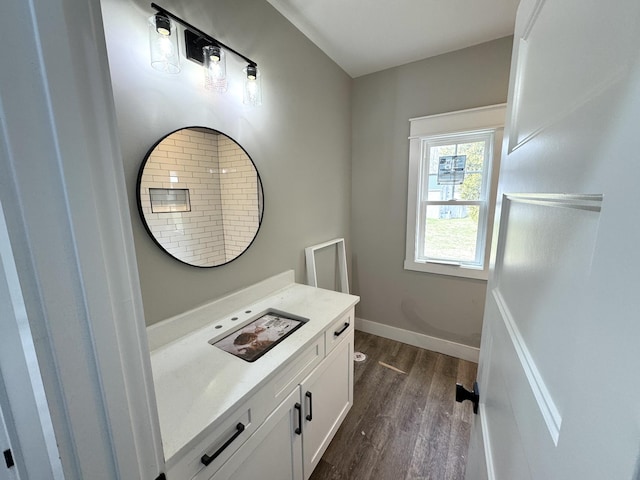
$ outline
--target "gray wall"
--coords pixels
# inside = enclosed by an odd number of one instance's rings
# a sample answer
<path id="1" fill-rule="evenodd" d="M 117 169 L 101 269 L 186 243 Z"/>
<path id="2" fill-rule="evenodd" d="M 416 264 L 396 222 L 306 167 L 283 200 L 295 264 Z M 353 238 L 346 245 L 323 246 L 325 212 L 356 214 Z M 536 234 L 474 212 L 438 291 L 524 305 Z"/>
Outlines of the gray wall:
<path id="1" fill-rule="evenodd" d="M 409 118 L 506 102 L 512 42 L 512 36 L 476 46 L 357 78 L 353 85 L 352 156 L 352 277 L 354 293 L 362 296 L 355 315 L 364 319 L 473 346 L 479 346 L 486 282 L 404 270 L 407 194 Z"/>
<path id="2" fill-rule="evenodd" d="M 251 110 L 242 104 L 240 85 L 243 64 L 228 56 L 229 92 L 222 97 L 203 90 L 201 67 L 189 61 L 182 61 L 182 73 L 172 76 L 150 69 L 147 19 L 153 12 L 147 0 L 103 0 L 103 10 L 113 88 L 128 190 L 146 322 L 151 324 L 288 269 L 295 269 L 297 282 L 305 281 L 304 247 L 337 237 L 348 237 L 350 220 L 351 79 L 264 0 L 163 1 L 162 6 L 255 60 L 263 72 L 263 106 Z M 147 151 L 159 138 L 176 129 L 194 124 L 222 131 L 240 143 L 252 157 L 261 176 L 265 193 L 264 221 L 255 242 L 245 254 L 231 264 L 211 269 L 201 269 L 181 264 L 161 251 L 147 235 L 137 212 L 135 191 L 138 169 Z"/>

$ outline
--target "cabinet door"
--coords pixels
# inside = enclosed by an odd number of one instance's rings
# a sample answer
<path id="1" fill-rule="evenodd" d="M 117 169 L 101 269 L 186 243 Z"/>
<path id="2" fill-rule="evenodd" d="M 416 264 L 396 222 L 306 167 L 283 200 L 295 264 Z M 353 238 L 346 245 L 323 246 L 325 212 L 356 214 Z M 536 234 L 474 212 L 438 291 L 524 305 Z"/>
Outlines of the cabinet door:
<path id="1" fill-rule="evenodd" d="M 353 347 L 354 335 L 352 329 L 344 339 L 309 376 L 301 383 L 304 418 L 303 441 L 304 471 L 304 479 L 308 479 L 336 432 L 351 406 L 353 401 Z"/>
<path id="2" fill-rule="evenodd" d="M 210 480 L 252 480 L 261 479 L 294 480 L 302 480 L 302 426 L 303 419 L 300 401 L 300 390 L 298 386 L 292 392 L 233 456 L 226 462 Z"/>

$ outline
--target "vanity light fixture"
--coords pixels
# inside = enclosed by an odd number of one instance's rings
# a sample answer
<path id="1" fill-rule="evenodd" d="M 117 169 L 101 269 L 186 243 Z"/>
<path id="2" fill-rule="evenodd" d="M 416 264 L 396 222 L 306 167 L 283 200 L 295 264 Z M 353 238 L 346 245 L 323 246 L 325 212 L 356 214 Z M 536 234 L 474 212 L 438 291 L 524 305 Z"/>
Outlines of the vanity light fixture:
<path id="1" fill-rule="evenodd" d="M 239 52 L 202 31 L 170 12 L 154 3 L 150 5 L 158 12 L 153 18 L 158 20 L 154 20 L 154 32 L 167 38 L 175 39 L 175 25 L 171 20 L 175 21 L 184 27 L 185 51 L 186 58 L 204 66 L 204 84 L 206 89 L 222 92 L 227 91 L 228 83 L 226 68 L 226 52 L 232 53 L 247 62 L 247 67 L 243 70 L 245 74 L 243 103 L 254 106 L 262 105 L 261 74 L 257 67 L 257 63 Z M 152 65 L 159 70 L 171 73 L 179 73 L 179 66 L 177 71 L 156 67 L 153 62 L 154 54 L 154 48 L 152 42 Z M 175 50 L 177 58 L 177 41 Z M 161 33 L 169 31 L 169 35 Z M 150 42 L 154 41 L 150 37 Z"/>
<path id="2" fill-rule="evenodd" d="M 176 27 L 169 17 L 160 13 L 158 13 L 149 18 L 148 22 L 151 64 L 154 69 L 167 73 L 175 74 L 180 72 L 180 66 L 176 31 Z"/>

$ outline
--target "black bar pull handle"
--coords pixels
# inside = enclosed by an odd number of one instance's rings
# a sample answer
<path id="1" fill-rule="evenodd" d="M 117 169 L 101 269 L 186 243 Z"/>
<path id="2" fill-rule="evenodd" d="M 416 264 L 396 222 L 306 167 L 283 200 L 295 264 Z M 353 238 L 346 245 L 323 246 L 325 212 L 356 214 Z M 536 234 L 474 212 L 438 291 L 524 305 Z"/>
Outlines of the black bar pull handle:
<path id="1" fill-rule="evenodd" d="M 201 457 L 201 463 L 207 466 L 211 463 L 232 443 L 245 429 L 245 425 L 239 422 L 236 426 L 236 432 L 215 452 L 210 456 L 206 454 Z"/>
<path id="2" fill-rule="evenodd" d="M 297 435 L 301 435 L 302 431 L 302 407 L 300 403 L 296 403 L 294 407 L 298 412 L 298 424 L 299 426 L 294 431 Z"/>
<path id="3" fill-rule="evenodd" d="M 305 395 L 308 399 L 309 397 L 309 414 L 305 417 L 307 421 L 312 421 L 313 416 L 312 409 L 312 393 L 309 391 L 307 391 Z"/>
<path id="4" fill-rule="evenodd" d="M 337 337 L 339 336 L 345 331 L 349 328 L 350 324 L 351 323 L 345 322 L 343 327 L 339 330 L 334 332 L 334 336 Z"/>

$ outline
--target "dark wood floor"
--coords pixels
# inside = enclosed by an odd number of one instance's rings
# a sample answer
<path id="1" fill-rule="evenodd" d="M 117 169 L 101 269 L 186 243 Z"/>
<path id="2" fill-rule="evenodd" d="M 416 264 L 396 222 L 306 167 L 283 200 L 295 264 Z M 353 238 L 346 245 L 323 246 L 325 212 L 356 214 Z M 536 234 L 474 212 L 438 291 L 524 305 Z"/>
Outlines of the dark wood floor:
<path id="1" fill-rule="evenodd" d="M 419 480 L 460 480 L 464 478 L 467 450 L 473 413 L 471 402 L 455 403 L 455 383 L 462 383 L 469 389 L 476 377 L 476 364 L 361 332 L 356 332 L 355 349 L 368 355 L 365 362 L 355 363 L 354 382 L 354 405 L 309 480 Z M 383 366 L 379 362 L 403 370 L 405 374 Z"/>

